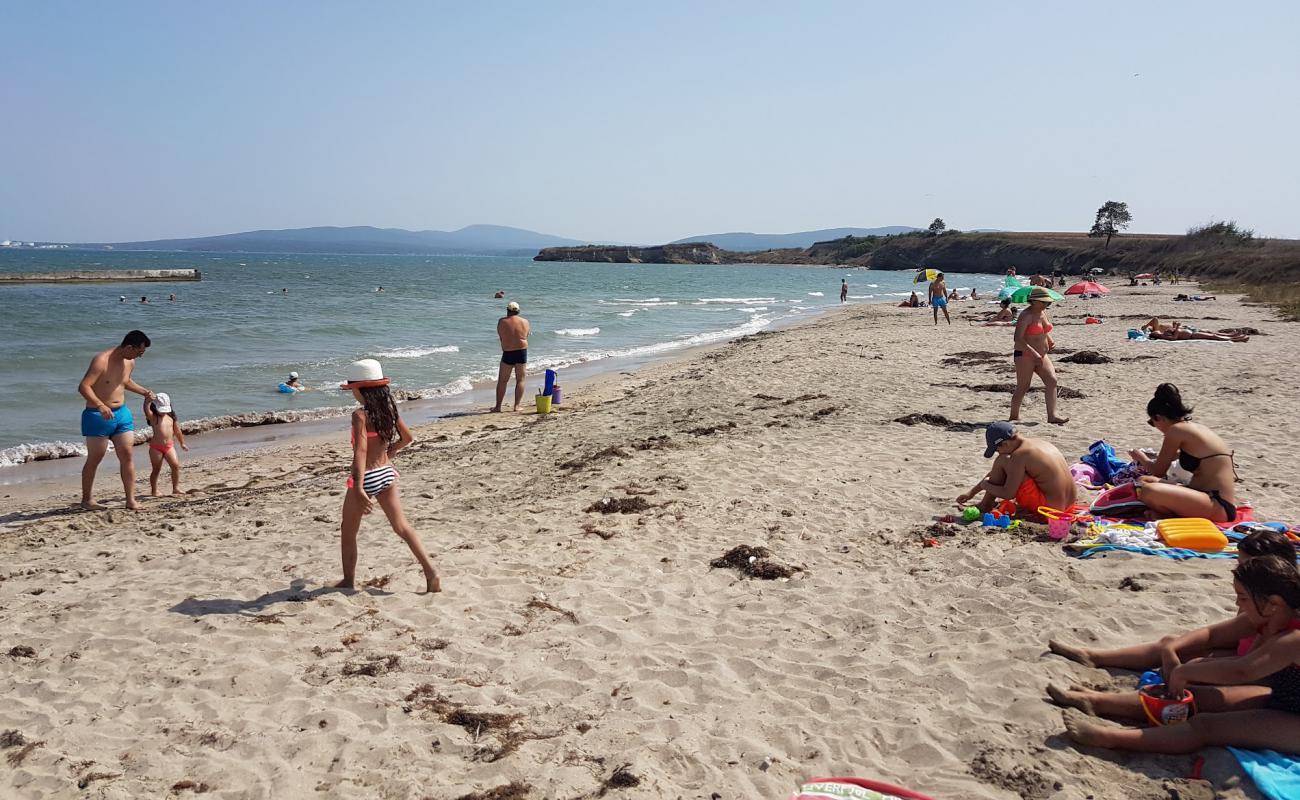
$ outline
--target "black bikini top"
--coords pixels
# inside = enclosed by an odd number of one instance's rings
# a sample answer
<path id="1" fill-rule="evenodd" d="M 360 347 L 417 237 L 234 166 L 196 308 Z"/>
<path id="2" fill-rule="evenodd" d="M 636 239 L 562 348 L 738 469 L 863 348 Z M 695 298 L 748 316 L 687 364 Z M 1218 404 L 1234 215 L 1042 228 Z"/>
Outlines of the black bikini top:
<path id="1" fill-rule="evenodd" d="M 1226 457 L 1233 458 L 1234 454 L 1230 453 L 1224 453 L 1212 454 L 1202 457 L 1195 457 L 1179 449 L 1178 462 L 1183 469 L 1194 474 L 1197 471 L 1202 462 L 1206 459 L 1217 457 Z"/>

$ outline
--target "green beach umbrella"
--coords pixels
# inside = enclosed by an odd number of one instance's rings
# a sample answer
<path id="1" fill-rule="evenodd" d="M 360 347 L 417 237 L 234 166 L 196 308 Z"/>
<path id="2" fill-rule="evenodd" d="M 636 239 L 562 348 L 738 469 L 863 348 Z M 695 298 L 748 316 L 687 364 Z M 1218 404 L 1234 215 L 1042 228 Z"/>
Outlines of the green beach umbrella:
<path id="1" fill-rule="evenodd" d="M 1015 292 L 1011 297 L 1012 302 L 1017 303 L 1024 303 L 1028 301 L 1029 295 L 1034 289 L 1040 287 L 1025 286 Z M 1054 302 L 1059 302 L 1067 299 L 1063 295 L 1049 288 L 1047 290 Z"/>
<path id="2" fill-rule="evenodd" d="M 1009 275 L 1005 277 L 1004 283 L 1004 287 L 1020 288 L 1026 285 L 1015 276 Z"/>

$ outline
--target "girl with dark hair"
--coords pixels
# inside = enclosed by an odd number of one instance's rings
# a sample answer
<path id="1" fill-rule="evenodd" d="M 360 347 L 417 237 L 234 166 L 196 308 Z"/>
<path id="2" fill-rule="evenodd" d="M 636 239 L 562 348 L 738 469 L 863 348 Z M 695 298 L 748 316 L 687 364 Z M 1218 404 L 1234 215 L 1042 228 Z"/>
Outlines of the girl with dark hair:
<path id="1" fill-rule="evenodd" d="M 354 589 L 357 557 L 357 538 L 362 517 L 370 513 L 375 501 L 379 503 L 395 533 L 404 540 L 424 571 L 427 593 L 440 592 L 440 579 L 425 550 L 419 536 L 404 516 L 397 484 L 398 474 L 391 464 L 391 458 L 414 440 L 400 417 L 379 362 L 371 358 L 352 363 L 347 372 L 347 380 L 340 388 L 350 390 L 361 407 L 352 414 L 352 437 L 353 457 L 342 514 L 342 556 L 343 578 L 336 587 Z"/>
<path id="2" fill-rule="evenodd" d="M 1166 382 L 1158 386 L 1153 397 L 1147 404 L 1148 424 L 1160 431 L 1165 437 L 1155 460 L 1138 449 L 1130 451 L 1130 456 L 1148 472 L 1136 486 L 1138 496 L 1146 504 L 1152 519 L 1187 517 L 1204 518 L 1217 523 L 1233 522 L 1238 514 L 1234 485 L 1236 478 L 1234 454 L 1219 436 L 1203 425 L 1190 421 L 1192 409 L 1185 405 L 1176 386 Z M 1183 469 L 1193 474 L 1187 487 L 1161 481 L 1175 459 Z"/>
<path id="3" fill-rule="evenodd" d="M 1169 754 L 1189 753 L 1212 746 L 1275 750 L 1283 753 L 1300 754 L 1300 600 L 1300 576 L 1293 563 L 1274 556 L 1262 556 L 1239 565 L 1233 572 L 1237 609 L 1251 622 L 1256 634 L 1248 651 L 1239 657 L 1198 659 L 1174 665 L 1164 673 L 1168 695 L 1180 698 L 1186 689 L 1193 693 L 1197 713 L 1183 723 L 1141 729 L 1103 725 L 1071 710 L 1066 712 L 1066 728 L 1071 738 L 1082 745 Z M 1093 714 L 1141 721 L 1147 717 L 1138 694 L 1059 689 L 1050 685 L 1047 693 L 1059 704 Z"/>
<path id="4" fill-rule="evenodd" d="M 1049 650 L 1055 654 L 1090 667 L 1125 669 L 1139 671 L 1162 668 L 1168 671 L 1176 664 L 1193 658 L 1241 655 L 1248 652 L 1257 632 L 1252 621 L 1245 615 L 1240 613 L 1233 618 L 1181 634 L 1166 636 L 1157 641 L 1121 648 L 1106 650 L 1078 647 L 1055 640 L 1049 641 Z M 1238 543 L 1238 559 L 1242 565 L 1255 558 L 1273 556 L 1295 566 L 1297 557 L 1297 547 L 1286 534 L 1273 529 L 1259 528 Z"/>

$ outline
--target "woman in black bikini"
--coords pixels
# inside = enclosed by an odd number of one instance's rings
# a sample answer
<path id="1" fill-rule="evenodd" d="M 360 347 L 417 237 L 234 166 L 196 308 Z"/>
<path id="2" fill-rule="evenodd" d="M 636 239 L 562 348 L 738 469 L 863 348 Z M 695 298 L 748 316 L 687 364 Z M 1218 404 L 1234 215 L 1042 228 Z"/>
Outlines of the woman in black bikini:
<path id="1" fill-rule="evenodd" d="M 1137 494 L 1148 508 L 1153 518 L 1200 517 L 1220 524 L 1236 520 L 1237 512 L 1234 484 L 1236 477 L 1233 453 L 1219 436 L 1204 426 L 1189 420 L 1192 409 L 1185 406 L 1176 385 L 1166 383 L 1159 386 L 1147 406 L 1148 422 L 1165 436 L 1159 453 L 1155 460 L 1138 450 L 1130 451 L 1130 456 L 1150 473 L 1139 480 Z M 1187 487 L 1161 481 L 1175 459 L 1193 476 Z"/>
<path id="2" fill-rule="evenodd" d="M 1237 609 L 1249 620 L 1256 635 L 1245 654 L 1236 657 L 1202 658 L 1173 664 L 1164 674 L 1170 695 L 1180 696 L 1186 688 L 1192 690 L 1198 712 L 1186 722 L 1160 727 L 1137 728 L 1102 725 L 1075 711 L 1066 711 L 1065 725 L 1071 738 L 1082 745 L 1157 753 L 1189 753 L 1211 746 L 1270 749 L 1285 753 L 1300 753 L 1300 585 L 1300 577 L 1293 565 L 1275 556 L 1264 556 L 1239 565 L 1233 572 Z M 1146 717 L 1136 693 L 1110 693 L 1049 687 L 1048 692 L 1054 702 L 1092 714 L 1134 720 Z"/>

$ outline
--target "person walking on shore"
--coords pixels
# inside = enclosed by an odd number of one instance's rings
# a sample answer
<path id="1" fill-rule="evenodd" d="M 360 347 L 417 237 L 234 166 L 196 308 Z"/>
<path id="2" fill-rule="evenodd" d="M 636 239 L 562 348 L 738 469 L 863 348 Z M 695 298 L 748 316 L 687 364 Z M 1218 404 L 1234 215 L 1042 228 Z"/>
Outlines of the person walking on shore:
<path id="1" fill-rule="evenodd" d="M 945 277 L 943 273 L 939 272 L 930 284 L 928 299 L 933 311 L 934 323 L 937 327 L 939 311 L 942 310 L 946 321 L 951 325 L 951 319 L 947 308 L 948 302 L 948 296 Z"/>
<path id="2" fill-rule="evenodd" d="M 848 288 L 847 279 L 842 279 L 842 283 L 840 293 L 840 302 L 843 303 L 847 302 L 848 294 Z"/>
<path id="3" fill-rule="evenodd" d="M 342 513 L 341 534 L 341 551 L 343 578 L 335 588 L 354 589 L 358 550 L 357 540 L 362 517 L 370 513 L 376 501 L 382 508 L 393 530 L 407 545 L 423 570 L 427 594 L 441 592 L 440 579 L 417 533 L 404 516 L 398 485 L 398 475 L 390 459 L 414 440 L 410 432 L 400 417 L 380 363 L 373 359 L 363 359 L 350 365 L 341 388 L 350 391 L 361 407 L 353 412 L 351 420 L 351 439 L 353 454 Z"/>
<path id="4" fill-rule="evenodd" d="M 497 326 L 497 331 L 503 353 L 499 367 L 493 412 L 500 412 L 512 371 L 515 377 L 514 411 L 519 411 L 524 396 L 528 340 L 530 329 L 528 321 L 520 315 L 520 307 L 518 302 L 508 302 L 506 316 L 499 319 Z"/>
<path id="5" fill-rule="evenodd" d="M 109 444 L 113 444 L 119 461 L 126 508 L 136 511 L 141 507 L 134 497 L 135 472 L 132 454 L 134 439 L 134 422 L 124 396 L 126 390 L 142 395 L 152 402 L 156 397 L 153 392 L 135 383 L 132 379 L 136 359 L 143 355 L 151 343 L 149 338 L 140 330 L 131 330 L 118 346 L 99 353 L 93 358 L 77 389 L 86 402 L 81 419 L 81 432 L 86 441 L 87 459 L 82 471 L 82 489 L 81 506 L 87 510 L 103 510 L 104 506 L 93 500 L 92 491 L 97 468 L 107 452 Z"/>
<path id="6" fill-rule="evenodd" d="M 1049 354 L 1055 344 L 1051 334 L 1053 326 L 1046 316 L 1046 311 L 1053 301 L 1051 294 L 1046 287 L 1034 287 L 1028 296 L 1029 305 L 1019 316 L 1015 327 L 1013 360 L 1015 365 L 1017 382 L 1012 396 L 1009 419 L 1018 422 L 1023 398 L 1030 388 L 1033 376 L 1037 373 L 1043 384 L 1047 409 L 1048 421 L 1055 424 L 1065 424 L 1069 419 L 1057 416 L 1057 396 L 1058 382 Z"/>

